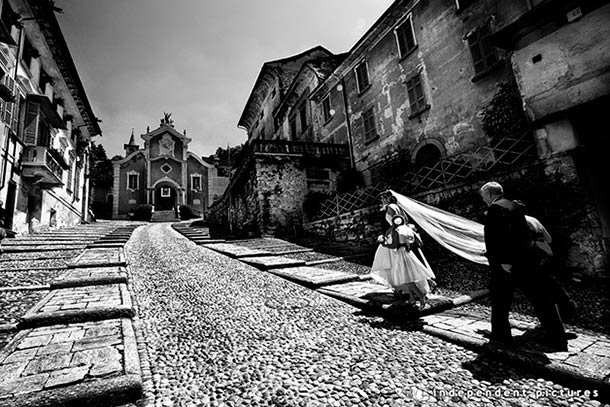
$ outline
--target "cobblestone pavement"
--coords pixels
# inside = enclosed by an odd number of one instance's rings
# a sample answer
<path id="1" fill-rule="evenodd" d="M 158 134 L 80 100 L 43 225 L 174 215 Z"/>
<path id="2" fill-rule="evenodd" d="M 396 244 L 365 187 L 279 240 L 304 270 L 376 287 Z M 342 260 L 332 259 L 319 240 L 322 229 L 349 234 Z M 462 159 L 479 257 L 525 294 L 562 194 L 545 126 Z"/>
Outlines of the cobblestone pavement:
<path id="1" fill-rule="evenodd" d="M 138 229 L 125 249 L 131 265 L 132 287 L 139 304 L 140 350 L 149 355 L 143 365 L 145 406 L 370 406 L 435 405 L 467 406 L 482 405 L 507 406 L 595 406 L 600 404 L 574 389 L 567 388 L 407 327 L 358 313 L 354 308 L 190 242 L 173 231 L 168 224 L 155 224 Z"/>

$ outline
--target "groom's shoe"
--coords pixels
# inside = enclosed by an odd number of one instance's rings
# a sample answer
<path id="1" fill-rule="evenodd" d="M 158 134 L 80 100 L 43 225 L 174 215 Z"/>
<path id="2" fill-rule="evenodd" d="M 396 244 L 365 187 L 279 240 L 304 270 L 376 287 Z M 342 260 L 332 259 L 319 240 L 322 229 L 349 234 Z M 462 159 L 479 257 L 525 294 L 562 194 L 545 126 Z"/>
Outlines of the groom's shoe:
<path id="1" fill-rule="evenodd" d="M 478 329 L 480 330 L 476 330 L 476 333 L 480 334 L 485 338 L 490 340 L 490 342 L 499 343 L 505 345 L 512 345 L 513 341 L 512 337 L 508 336 L 504 336 L 494 335 L 491 331 L 484 329 Z"/>

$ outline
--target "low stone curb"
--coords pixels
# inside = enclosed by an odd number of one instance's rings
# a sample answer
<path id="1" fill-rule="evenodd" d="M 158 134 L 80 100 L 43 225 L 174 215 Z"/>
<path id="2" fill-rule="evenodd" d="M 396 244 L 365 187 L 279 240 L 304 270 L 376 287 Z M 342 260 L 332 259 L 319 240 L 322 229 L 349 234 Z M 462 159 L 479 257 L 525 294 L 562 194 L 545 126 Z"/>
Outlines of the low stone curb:
<path id="1" fill-rule="evenodd" d="M 305 261 L 292 259 L 284 257 L 278 256 L 251 256 L 239 258 L 242 262 L 247 264 L 258 268 L 262 270 L 267 271 L 274 269 L 287 268 L 292 267 L 305 266 Z"/>
<path id="2" fill-rule="evenodd" d="M 45 251 L 57 251 L 74 250 L 85 249 L 87 244 L 81 244 L 83 245 L 59 246 L 61 245 L 53 246 L 46 245 L 42 246 L 22 247 L 23 246 L 15 247 L 8 247 L 4 246 L 0 248 L 0 253 L 23 253 Z"/>
<path id="3" fill-rule="evenodd" d="M 64 324 L 78 322 L 97 321 L 106 319 L 127 318 L 131 318 L 134 314 L 130 295 L 125 284 L 116 284 L 116 289 L 118 289 L 120 298 L 120 304 L 112 305 L 93 306 L 74 309 L 49 311 L 45 312 L 43 309 L 49 306 L 50 301 L 59 296 L 61 290 L 66 290 L 74 289 L 85 288 L 88 286 L 78 286 L 53 290 L 44 297 L 23 316 L 19 320 L 18 325 L 19 329 L 24 329 L 49 325 Z M 103 288 L 107 286 L 91 286 Z M 78 291 L 75 295 L 83 295 Z M 73 304 L 72 300 L 68 300 L 69 304 Z M 92 295 L 98 295 L 94 291 Z M 83 305 L 88 306 L 87 301 Z M 72 290 L 68 294 L 76 291 Z"/>
<path id="4" fill-rule="evenodd" d="M 314 289 L 329 285 L 351 282 L 357 280 L 357 276 L 349 273 L 304 266 L 301 267 L 294 267 L 274 269 L 267 270 L 271 273 L 292 282 L 297 283 L 306 287 Z M 325 278 L 322 276 L 316 275 L 317 272 L 326 274 Z M 311 274 L 307 272 L 311 270 Z"/>
<path id="5" fill-rule="evenodd" d="M 73 279 L 67 278 L 51 282 L 47 289 L 57 289 L 88 286 L 99 285 L 122 284 L 127 282 L 126 276 L 120 276 L 110 277 L 88 278 L 87 279 L 81 278 L 75 278 Z"/>

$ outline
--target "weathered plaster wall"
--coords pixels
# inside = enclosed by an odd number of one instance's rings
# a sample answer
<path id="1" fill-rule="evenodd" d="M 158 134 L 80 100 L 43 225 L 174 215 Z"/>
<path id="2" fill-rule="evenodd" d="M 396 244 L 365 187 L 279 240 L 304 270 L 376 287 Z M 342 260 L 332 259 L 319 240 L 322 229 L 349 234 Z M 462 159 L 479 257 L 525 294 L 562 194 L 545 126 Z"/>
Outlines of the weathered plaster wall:
<path id="1" fill-rule="evenodd" d="M 455 10 L 455 2 L 447 0 L 419 2 L 412 11 L 413 26 L 418 45 L 415 50 L 401 59 L 397 47 L 394 31 L 390 31 L 365 53 L 371 86 L 358 95 L 355 75 L 353 70 L 345 76 L 350 118 L 352 122 L 354 151 L 356 166 L 362 172 L 398 150 L 408 150 L 413 158 L 415 147 L 430 142 L 441 147 L 441 155 L 452 155 L 487 142 L 487 138 L 482 130 L 479 115 L 496 91 L 497 83 L 511 79 L 509 67 L 501 64 L 475 82 L 471 81 L 475 75 L 471 54 L 465 36 L 477 27 L 485 23 L 490 14 L 486 2 L 475 2 L 458 14 Z M 429 109 L 415 116 L 410 107 L 406 85 L 407 81 L 417 73 L 421 75 L 423 87 Z M 378 138 L 368 142 L 364 139 L 363 113 L 370 107 L 374 108 Z"/>
<path id="2" fill-rule="evenodd" d="M 514 52 L 512 56 L 512 64 L 528 114 L 533 121 L 553 113 L 563 111 L 610 93 L 610 5 L 606 5 L 584 15 L 580 20 L 564 25 L 557 30 Z M 535 63 L 532 58 L 539 55 L 542 59 Z"/>

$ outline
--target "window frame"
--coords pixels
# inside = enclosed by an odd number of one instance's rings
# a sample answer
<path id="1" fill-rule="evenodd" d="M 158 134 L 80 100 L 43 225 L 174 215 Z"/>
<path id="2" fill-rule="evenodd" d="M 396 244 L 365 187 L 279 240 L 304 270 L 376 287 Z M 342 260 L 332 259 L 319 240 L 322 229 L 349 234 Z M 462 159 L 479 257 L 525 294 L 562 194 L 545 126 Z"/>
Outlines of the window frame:
<path id="1" fill-rule="evenodd" d="M 399 23 L 394 30 L 395 37 L 400 60 L 404 58 L 413 52 L 418 46 L 417 38 L 416 37 L 412 20 L 412 13 L 409 13 L 406 18 Z M 401 38 L 399 32 L 408 22 L 413 44 L 410 48 L 407 46 L 407 42 L 405 41 L 405 49 L 404 54 L 401 50 L 401 46 L 400 42 Z M 403 35 L 402 39 L 407 40 Z M 404 30 L 401 31 L 404 32 Z"/>
<path id="2" fill-rule="evenodd" d="M 466 36 L 466 41 L 470 54 L 473 66 L 475 76 L 473 79 L 477 78 L 493 69 L 501 61 L 497 49 L 489 39 L 491 32 L 489 21 L 477 28 Z M 474 48 L 480 54 L 480 58 L 477 60 L 473 51 Z M 490 63 L 487 59 L 492 55 L 495 59 Z M 485 46 L 491 47 L 490 52 L 486 52 Z M 482 69 L 477 69 L 477 65 L 483 64 Z M 481 34 L 481 30 L 487 30 L 486 34 Z"/>
<path id="3" fill-rule="evenodd" d="M 370 107 L 363 112 L 362 119 L 363 133 L 364 139 L 364 143 L 367 144 L 378 138 L 379 136 L 377 132 L 377 129 L 375 117 L 375 110 L 373 106 Z M 367 128 L 367 123 L 371 124 L 372 122 L 372 127 Z"/>
<path id="4" fill-rule="evenodd" d="M 429 108 L 429 104 L 427 102 L 426 94 L 424 89 L 422 77 L 421 72 L 418 72 L 407 79 L 406 83 L 407 91 L 407 96 L 409 100 L 409 104 L 411 112 L 410 118 L 417 115 L 422 112 Z M 417 93 L 418 87 L 420 92 L 420 97 Z"/>
<path id="5" fill-rule="evenodd" d="M 130 191 L 134 191 L 139 190 L 139 172 L 135 171 L 129 171 L 131 172 L 127 172 L 127 184 L 126 189 Z M 135 188 L 131 188 L 131 177 L 135 177 Z"/>
<path id="6" fill-rule="evenodd" d="M 191 174 L 191 190 L 194 191 L 202 191 L 202 178 L 201 174 L 195 173 L 196 174 Z M 195 188 L 195 184 L 194 180 L 197 179 L 199 183 L 199 187 L 197 188 Z"/>
<path id="7" fill-rule="evenodd" d="M 355 75 L 358 94 L 361 94 L 368 89 L 371 85 L 367 59 L 365 58 L 355 65 L 354 70 Z M 362 67 L 363 65 L 366 73 L 366 83 L 361 85 L 360 81 L 359 68 Z"/>
<path id="8" fill-rule="evenodd" d="M 163 198 L 171 198 L 171 187 L 161 187 L 160 190 L 160 197 Z"/>
<path id="9" fill-rule="evenodd" d="M 301 135 L 305 133 L 305 132 L 309 127 L 309 122 L 307 112 L 307 103 L 305 102 L 299 106 L 298 111 L 299 122 L 301 131 Z"/>
<path id="10" fill-rule="evenodd" d="M 322 99 L 321 104 L 321 106 L 323 115 L 323 119 L 325 123 L 331 120 L 333 116 L 331 113 L 332 109 L 331 99 L 330 98 L 330 94 L 328 94 Z"/>

